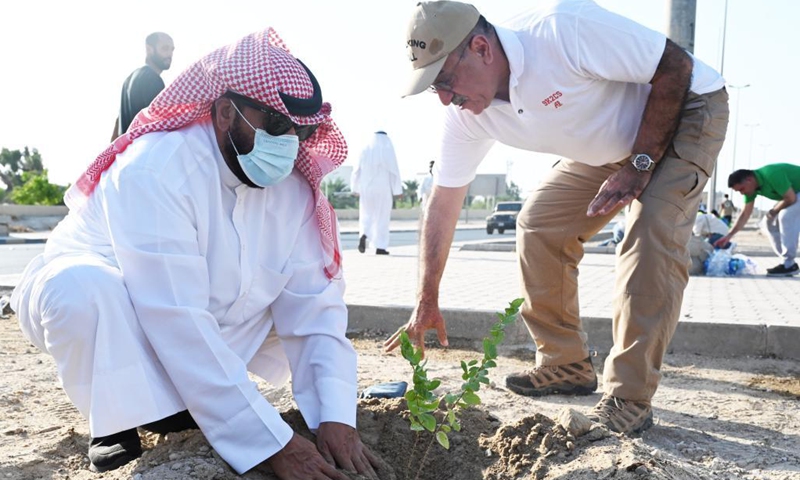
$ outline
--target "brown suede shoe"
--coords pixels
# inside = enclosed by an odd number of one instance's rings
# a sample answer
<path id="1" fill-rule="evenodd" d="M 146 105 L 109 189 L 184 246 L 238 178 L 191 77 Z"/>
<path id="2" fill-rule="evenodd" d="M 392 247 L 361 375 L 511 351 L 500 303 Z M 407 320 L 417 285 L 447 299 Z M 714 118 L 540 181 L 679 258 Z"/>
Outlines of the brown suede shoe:
<path id="1" fill-rule="evenodd" d="M 605 394 L 593 409 L 587 416 L 591 420 L 605 425 L 612 431 L 625 434 L 641 432 L 649 428 L 653 425 L 653 417 L 652 408 L 650 402 L 626 400 L 606 394 Z"/>
<path id="2" fill-rule="evenodd" d="M 553 394 L 582 395 L 589 395 L 597 389 L 597 378 L 590 357 L 575 363 L 555 366 L 549 365 L 538 366 L 531 370 L 506 376 L 506 386 L 512 391 L 519 394 L 529 396 L 541 396 Z"/>

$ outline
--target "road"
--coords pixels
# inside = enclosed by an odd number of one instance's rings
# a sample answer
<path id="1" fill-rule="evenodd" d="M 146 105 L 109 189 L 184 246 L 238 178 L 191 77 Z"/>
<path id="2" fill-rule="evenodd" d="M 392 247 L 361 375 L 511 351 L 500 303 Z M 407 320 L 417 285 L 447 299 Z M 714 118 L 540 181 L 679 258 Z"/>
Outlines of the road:
<path id="1" fill-rule="evenodd" d="M 20 274 L 31 259 L 44 250 L 44 244 L 18 244 L 16 245 L 0 245 L 0 275 Z M 465 229 L 456 231 L 453 243 L 493 239 L 498 240 L 514 240 L 514 231 L 508 231 L 502 235 L 497 234 L 489 235 L 482 229 Z M 417 244 L 417 231 L 401 231 L 390 233 L 390 252 L 392 246 L 400 246 Z M 346 250 L 356 249 L 358 242 L 358 235 L 354 233 L 347 233 L 342 235 L 342 247 Z"/>

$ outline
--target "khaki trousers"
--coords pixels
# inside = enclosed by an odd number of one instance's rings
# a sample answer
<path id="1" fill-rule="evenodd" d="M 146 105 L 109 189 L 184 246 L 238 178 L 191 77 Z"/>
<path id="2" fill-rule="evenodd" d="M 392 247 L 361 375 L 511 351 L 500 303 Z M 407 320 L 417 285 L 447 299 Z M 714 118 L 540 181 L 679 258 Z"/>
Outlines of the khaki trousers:
<path id="1" fill-rule="evenodd" d="M 723 89 L 706 95 L 689 94 L 678 130 L 664 157 L 659 161 L 645 190 L 629 207 L 626 217 L 625 237 L 617 250 L 613 321 L 614 345 L 605 363 L 604 388 L 606 393 L 628 400 L 650 400 L 658 387 L 662 359 L 677 325 L 690 262 L 687 245 L 705 184 L 712 172 L 724 140 L 728 121 L 728 94 Z M 578 292 L 578 265 L 584 255 L 583 244 L 604 227 L 619 211 L 593 218 L 586 216 L 587 207 L 609 175 L 621 168 L 628 159 L 596 168 L 569 160 L 560 160 L 527 200 L 518 217 L 517 246 L 525 303 L 521 314 L 537 346 L 537 365 L 561 365 L 579 361 L 588 357 L 587 336 L 580 324 Z"/>

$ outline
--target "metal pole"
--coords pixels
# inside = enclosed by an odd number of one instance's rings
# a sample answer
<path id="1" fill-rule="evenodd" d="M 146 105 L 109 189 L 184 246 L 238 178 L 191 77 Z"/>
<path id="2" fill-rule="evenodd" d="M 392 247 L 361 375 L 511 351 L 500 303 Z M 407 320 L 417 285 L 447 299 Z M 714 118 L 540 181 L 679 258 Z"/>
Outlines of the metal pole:
<path id="1" fill-rule="evenodd" d="M 725 4 L 723 26 L 722 44 L 720 66 L 720 73 L 724 78 L 725 49 L 727 22 L 728 0 L 725 0 Z M 717 179 L 718 171 L 718 162 L 715 166 L 711 179 L 711 183 L 709 195 L 709 205 L 716 205 L 716 199 Z"/>
<path id="2" fill-rule="evenodd" d="M 732 171 L 736 171 L 736 157 L 738 133 L 740 107 L 741 103 L 740 98 L 741 90 L 750 86 L 750 84 L 739 86 L 729 85 L 727 86 L 733 89 L 736 89 L 737 93 L 736 119 L 734 126 L 733 149 Z"/>
<path id="3" fill-rule="evenodd" d="M 696 0 L 668 0 L 667 5 L 669 13 L 668 37 L 677 44 L 693 54 L 694 44 L 696 13 Z"/>

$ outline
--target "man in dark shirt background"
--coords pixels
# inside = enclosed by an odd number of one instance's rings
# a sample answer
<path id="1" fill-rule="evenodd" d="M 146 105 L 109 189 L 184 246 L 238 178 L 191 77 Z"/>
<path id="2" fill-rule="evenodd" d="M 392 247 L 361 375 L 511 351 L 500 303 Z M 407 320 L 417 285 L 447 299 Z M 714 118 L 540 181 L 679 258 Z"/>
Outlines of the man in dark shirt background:
<path id="1" fill-rule="evenodd" d="M 146 37 L 146 64 L 132 72 L 126 79 L 122 87 L 120 108 L 111 142 L 126 131 L 139 111 L 149 106 L 152 100 L 164 89 L 165 85 L 159 74 L 170 68 L 174 47 L 173 39 L 164 32 L 154 32 Z"/>

